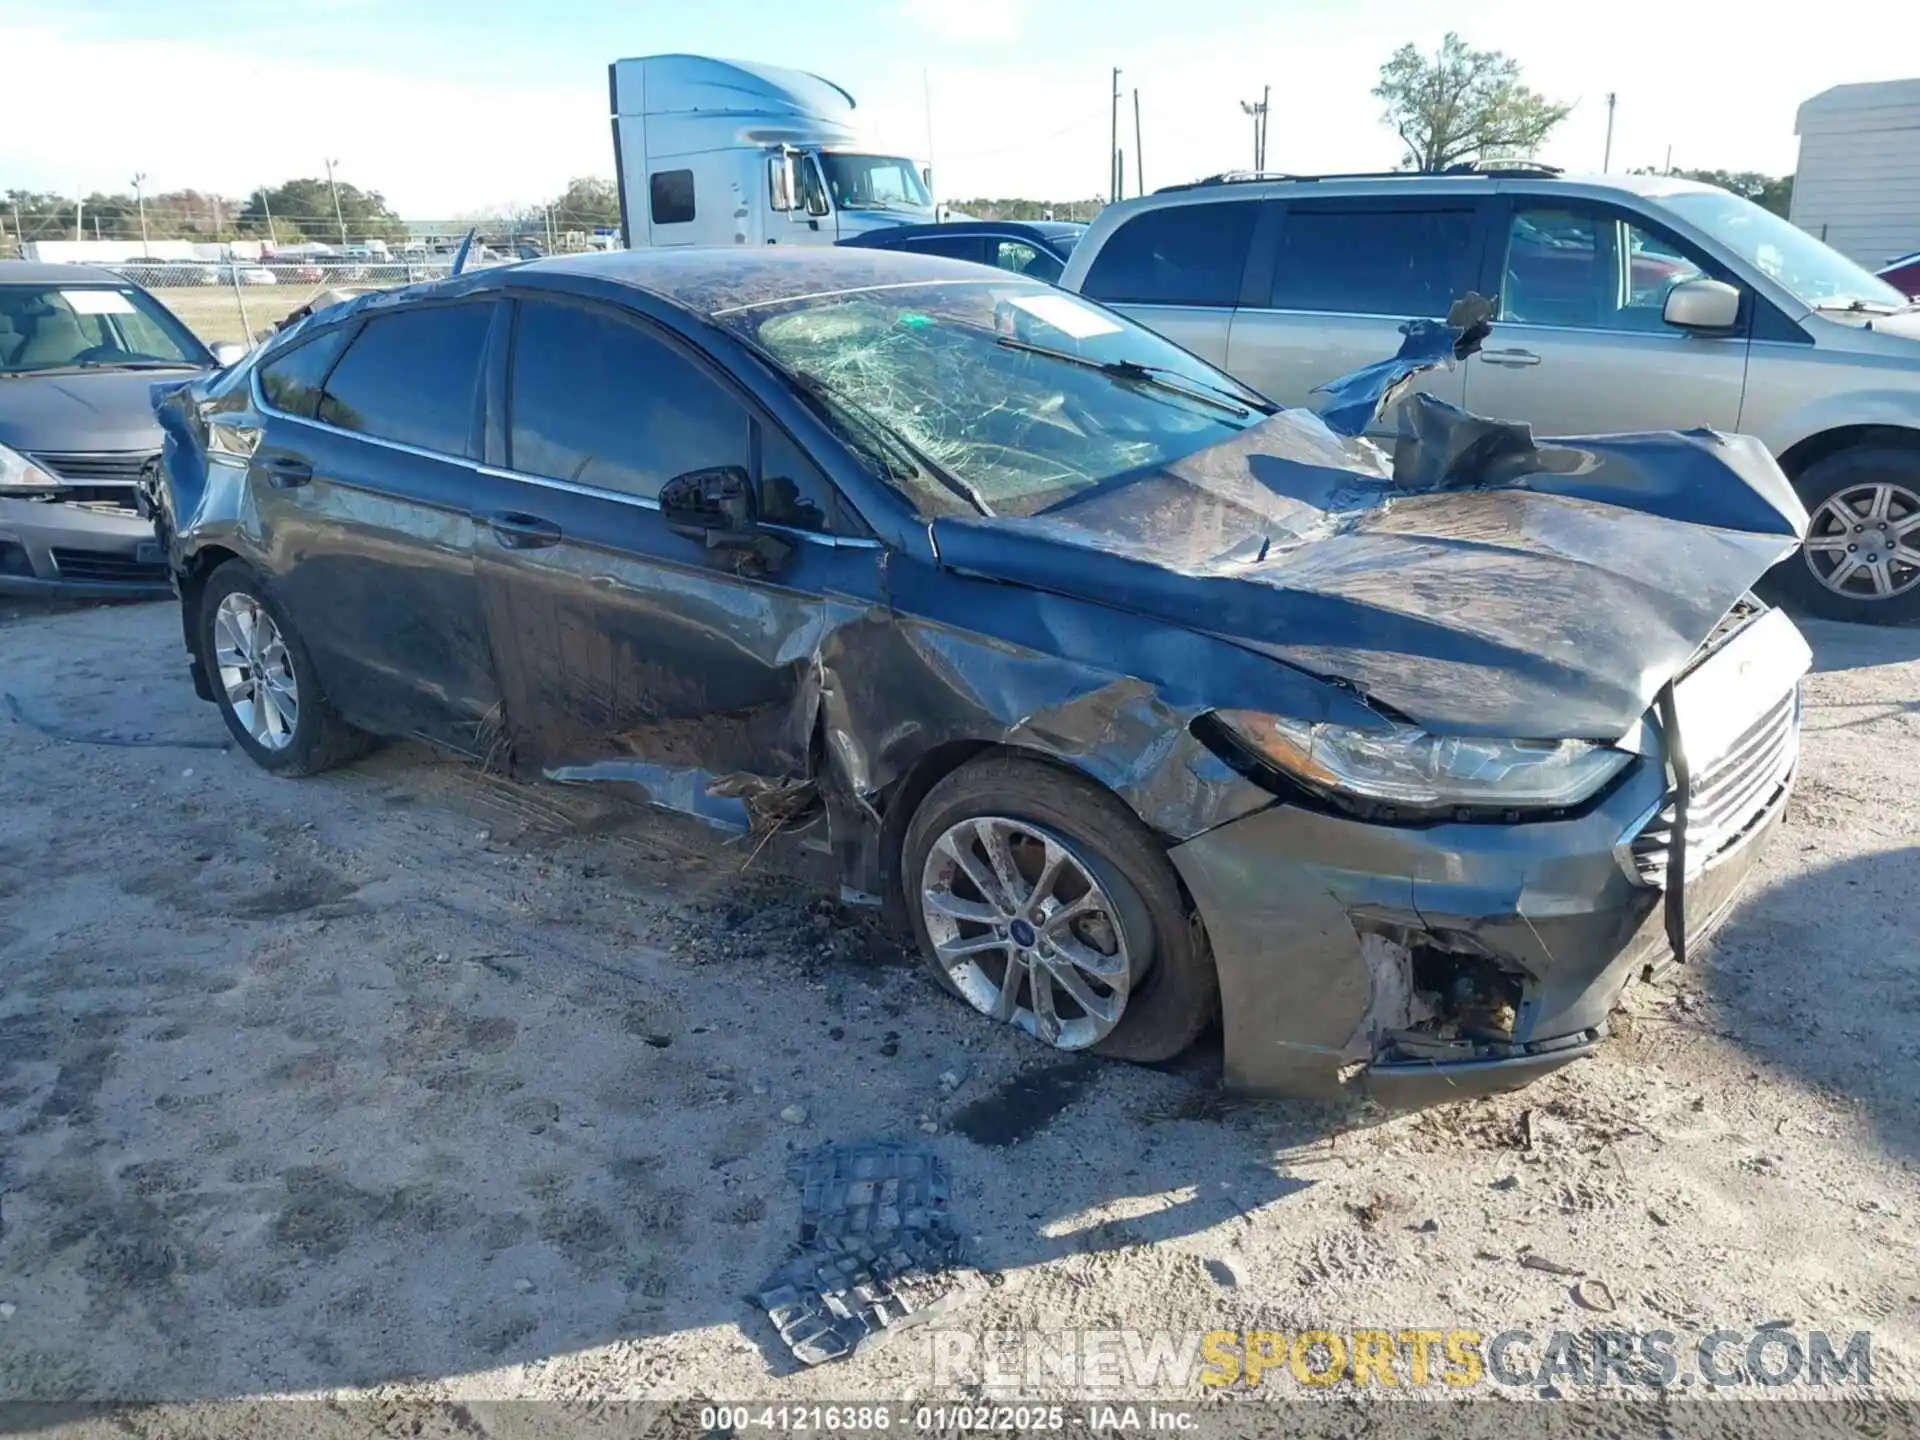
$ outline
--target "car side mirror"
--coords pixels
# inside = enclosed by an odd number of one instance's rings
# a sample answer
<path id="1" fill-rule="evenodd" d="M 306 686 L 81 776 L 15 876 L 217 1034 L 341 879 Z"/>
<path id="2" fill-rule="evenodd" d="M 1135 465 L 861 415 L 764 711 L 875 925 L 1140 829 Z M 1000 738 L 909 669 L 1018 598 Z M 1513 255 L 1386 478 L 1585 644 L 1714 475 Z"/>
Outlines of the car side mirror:
<path id="1" fill-rule="evenodd" d="M 1706 278 L 1694 278 L 1677 283 L 1668 293 L 1663 306 L 1663 320 L 1669 325 L 1688 330 L 1710 331 L 1731 329 L 1738 322 L 1741 296 L 1737 288 L 1722 281 Z"/>
<path id="2" fill-rule="evenodd" d="M 667 481 L 658 495 L 662 516 L 669 531 L 695 541 L 708 550 L 730 550 L 756 557 L 767 569 L 779 565 L 791 551 L 786 541 L 761 529 L 752 479 L 742 466 L 725 466 L 688 471 Z"/>
<path id="3" fill-rule="evenodd" d="M 249 348 L 246 344 L 238 342 L 220 341 L 213 344 L 208 348 L 217 366 L 224 369 L 243 359 L 249 352 Z"/>

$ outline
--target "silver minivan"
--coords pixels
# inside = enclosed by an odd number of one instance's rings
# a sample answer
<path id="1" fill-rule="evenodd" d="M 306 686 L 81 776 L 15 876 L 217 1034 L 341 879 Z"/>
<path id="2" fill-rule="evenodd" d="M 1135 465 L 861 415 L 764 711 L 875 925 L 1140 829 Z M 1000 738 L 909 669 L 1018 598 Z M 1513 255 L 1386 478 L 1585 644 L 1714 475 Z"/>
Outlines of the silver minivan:
<path id="1" fill-rule="evenodd" d="M 1408 317 L 1444 318 L 1451 300 L 1470 289 L 1498 297 L 1497 325 L 1485 348 L 1466 364 L 1427 376 L 1429 393 L 1481 414 L 1524 421 L 1552 436 L 1708 427 L 1758 436 L 1794 481 L 1813 520 L 1801 557 L 1779 565 L 1769 580 L 1799 609 L 1839 619 L 1890 622 L 1920 618 L 1920 306 L 1784 219 L 1722 189 L 1664 176 L 1565 177 L 1543 169 L 1298 179 L 1221 177 L 1109 207 L 1077 246 L 1060 284 L 1132 315 L 1286 405 L 1310 404 L 1313 387 L 1391 352 Z"/>

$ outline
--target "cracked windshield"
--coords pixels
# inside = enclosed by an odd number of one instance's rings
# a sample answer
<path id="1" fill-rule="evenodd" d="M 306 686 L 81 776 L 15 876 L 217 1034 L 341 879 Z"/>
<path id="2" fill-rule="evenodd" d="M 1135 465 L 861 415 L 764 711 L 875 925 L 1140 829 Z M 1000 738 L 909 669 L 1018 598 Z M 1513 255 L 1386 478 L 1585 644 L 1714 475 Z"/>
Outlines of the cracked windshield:
<path id="1" fill-rule="evenodd" d="M 890 459 L 888 468 L 925 513 L 954 513 L 977 507 L 1002 515 L 1030 515 L 1064 502 L 1095 484 L 1185 458 L 1263 419 L 1266 405 L 1184 351 L 1122 318 L 1045 287 L 963 282 L 870 290 L 736 311 L 725 321 L 753 339 L 812 390 L 888 435 L 922 464 L 915 468 Z M 917 469 L 947 473 L 969 496 Z"/>

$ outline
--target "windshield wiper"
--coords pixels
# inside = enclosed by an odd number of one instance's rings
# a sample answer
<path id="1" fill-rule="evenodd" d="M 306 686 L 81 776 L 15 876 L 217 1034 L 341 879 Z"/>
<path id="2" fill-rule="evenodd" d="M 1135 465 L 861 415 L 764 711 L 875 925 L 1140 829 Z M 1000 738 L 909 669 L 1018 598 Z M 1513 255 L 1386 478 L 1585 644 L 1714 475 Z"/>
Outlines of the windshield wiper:
<path id="1" fill-rule="evenodd" d="M 1829 299 L 1815 302 L 1812 307 L 1815 311 L 1829 313 L 1886 315 L 1901 313 L 1900 308 L 1877 302 L 1870 302 L 1857 297 L 1843 299 Z"/>
<path id="2" fill-rule="evenodd" d="M 37 367 L 0 372 L 12 376 L 48 376 L 69 375 L 107 370 L 186 370 L 202 368 L 187 361 L 130 360 L 118 362 L 86 361 L 56 366 Z"/>
<path id="3" fill-rule="evenodd" d="M 996 337 L 996 343 L 1004 348 L 1070 363 L 1127 383 L 1144 384 L 1244 418 L 1258 410 L 1263 415 L 1275 414 L 1275 407 L 1263 403 L 1256 405 L 1249 398 L 1182 374 L 1168 368 L 1130 360 L 1099 361 L 1086 356 L 1003 335 Z"/>
<path id="4" fill-rule="evenodd" d="M 831 386 L 813 376 L 790 370 L 783 372 L 830 411 L 834 418 L 860 429 L 879 452 L 875 457 L 897 478 L 909 480 L 928 477 L 973 507 L 983 516 L 992 516 L 994 512 L 977 490 L 965 480 L 934 461 L 902 436 L 838 395 Z"/>

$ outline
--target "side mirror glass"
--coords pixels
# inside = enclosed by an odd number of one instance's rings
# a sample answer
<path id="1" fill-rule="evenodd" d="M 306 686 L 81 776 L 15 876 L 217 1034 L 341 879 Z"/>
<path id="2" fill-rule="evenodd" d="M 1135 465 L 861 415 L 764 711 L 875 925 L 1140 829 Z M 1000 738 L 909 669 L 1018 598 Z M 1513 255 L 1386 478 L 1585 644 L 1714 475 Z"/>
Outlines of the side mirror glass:
<path id="1" fill-rule="evenodd" d="M 1668 293 L 1663 306 L 1663 320 L 1668 324 L 1682 329 L 1707 331 L 1731 329 L 1738 321 L 1741 297 L 1738 288 L 1724 282 L 1707 278 L 1695 278 L 1677 283 Z"/>
<path id="2" fill-rule="evenodd" d="M 824 181 L 816 160 L 809 155 L 802 161 L 808 168 L 805 182 L 802 188 L 805 201 L 805 208 L 809 216 L 817 218 L 831 214 Z"/>
<path id="3" fill-rule="evenodd" d="M 222 341 L 214 343 L 208 348 L 216 364 L 223 369 L 235 364 L 249 353 L 249 348 L 246 344 L 238 342 Z"/>
<path id="4" fill-rule="evenodd" d="M 769 158 L 770 206 L 775 211 L 790 212 L 794 209 L 795 178 L 793 156 L 787 152 Z"/>

